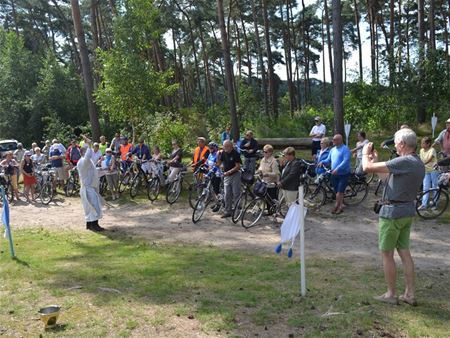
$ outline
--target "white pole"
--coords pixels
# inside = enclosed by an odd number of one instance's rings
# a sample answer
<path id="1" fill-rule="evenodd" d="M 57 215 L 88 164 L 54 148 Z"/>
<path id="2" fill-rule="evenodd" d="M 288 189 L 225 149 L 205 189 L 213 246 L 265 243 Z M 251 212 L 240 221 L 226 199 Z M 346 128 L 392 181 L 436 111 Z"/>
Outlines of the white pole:
<path id="1" fill-rule="evenodd" d="M 299 187 L 299 197 L 300 219 L 300 273 L 301 291 L 301 295 L 304 296 L 306 295 L 306 286 L 305 269 L 305 265 L 304 242 L 304 214 L 305 216 L 304 209 L 304 188 L 302 183 Z"/>

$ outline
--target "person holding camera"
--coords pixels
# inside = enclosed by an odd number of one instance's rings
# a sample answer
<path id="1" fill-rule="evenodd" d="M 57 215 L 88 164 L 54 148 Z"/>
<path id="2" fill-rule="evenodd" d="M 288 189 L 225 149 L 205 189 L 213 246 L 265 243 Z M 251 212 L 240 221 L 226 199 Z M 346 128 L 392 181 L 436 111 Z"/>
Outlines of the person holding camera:
<path id="1" fill-rule="evenodd" d="M 410 233 L 412 221 L 415 214 L 415 204 L 416 196 L 425 175 L 425 166 L 415 152 L 417 141 L 417 137 L 414 131 L 408 128 L 403 128 L 396 132 L 394 139 L 395 148 L 399 156 L 386 162 L 377 162 L 378 156 L 371 142 L 364 146 L 362 161 L 363 170 L 367 173 L 377 173 L 380 178 L 387 177 L 387 182 L 383 195 L 383 199 L 376 204 L 382 206 L 376 209 L 379 213 L 379 249 L 381 253 L 385 278 L 387 285 L 387 292 L 373 299 L 390 304 L 398 304 L 398 299 L 413 306 L 417 306 L 414 287 L 414 265 L 410 251 Z M 396 266 L 394 258 L 395 249 L 398 253 L 404 266 L 405 288 L 404 294 L 397 298 L 396 289 Z"/>

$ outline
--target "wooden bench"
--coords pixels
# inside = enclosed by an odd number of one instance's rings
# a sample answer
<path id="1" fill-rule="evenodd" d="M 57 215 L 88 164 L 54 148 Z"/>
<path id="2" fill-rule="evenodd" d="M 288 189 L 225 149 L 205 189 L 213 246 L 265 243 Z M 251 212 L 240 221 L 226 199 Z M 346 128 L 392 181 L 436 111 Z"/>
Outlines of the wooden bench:
<path id="1" fill-rule="evenodd" d="M 287 147 L 291 146 L 297 149 L 310 149 L 312 144 L 312 142 L 311 138 L 259 138 L 255 140 L 259 141 L 258 142 L 259 148 L 262 148 L 264 145 L 268 144 L 272 145 L 275 149 L 283 149 Z"/>

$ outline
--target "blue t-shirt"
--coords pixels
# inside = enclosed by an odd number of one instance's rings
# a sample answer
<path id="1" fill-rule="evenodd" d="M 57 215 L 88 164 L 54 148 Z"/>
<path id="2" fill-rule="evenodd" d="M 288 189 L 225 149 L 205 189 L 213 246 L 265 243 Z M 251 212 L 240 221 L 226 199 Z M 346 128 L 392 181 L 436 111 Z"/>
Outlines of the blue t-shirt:
<path id="1" fill-rule="evenodd" d="M 147 145 L 143 144 L 142 146 L 138 145 L 133 149 L 132 154 L 136 154 L 139 159 L 143 159 L 143 158 L 145 154 L 145 159 L 148 160 L 152 158 L 150 151 Z"/>
<path id="2" fill-rule="evenodd" d="M 330 151 L 328 158 L 321 162 L 326 165 L 331 164 L 331 171 L 337 170 L 337 175 L 348 175 L 351 171 L 351 167 L 350 163 L 351 157 L 351 153 L 349 149 L 346 145 L 342 144 L 343 145 L 333 147 Z"/>
<path id="3" fill-rule="evenodd" d="M 56 160 L 51 160 L 51 166 L 55 168 L 59 168 L 63 167 L 63 159 L 58 159 Z M 62 154 L 59 148 L 53 147 L 55 148 L 51 149 L 49 153 L 49 157 L 56 156 L 61 156 Z"/>

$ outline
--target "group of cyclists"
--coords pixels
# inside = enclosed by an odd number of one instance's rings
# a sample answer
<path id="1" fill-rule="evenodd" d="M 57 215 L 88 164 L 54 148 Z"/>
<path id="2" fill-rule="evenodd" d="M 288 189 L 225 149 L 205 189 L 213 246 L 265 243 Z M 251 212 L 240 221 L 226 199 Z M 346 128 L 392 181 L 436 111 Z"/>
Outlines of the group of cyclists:
<path id="1" fill-rule="evenodd" d="M 141 137 L 134 146 L 127 137 L 117 132 L 109 144 L 103 135 L 99 142 L 93 144 L 93 155 L 92 159 L 98 170 L 100 181 L 100 191 L 104 196 L 108 191 L 112 200 L 116 200 L 129 187 L 131 197 L 135 197 L 141 187 L 147 188 L 148 197 L 152 201 L 156 199 L 161 189 L 165 187 L 167 201 L 174 204 L 181 192 L 183 178 L 189 166 L 193 173 L 193 179 L 189 187 L 189 201 L 193 211 L 194 223 L 199 220 L 208 204 L 213 212 L 223 211 L 222 218 L 231 217 L 236 221 L 244 218 L 244 210 L 249 201 L 243 202 L 241 196 L 253 199 L 258 196 L 253 190 L 261 190 L 260 197 L 266 197 L 266 206 L 259 206 L 258 215 L 263 208 L 266 215 L 278 214 L 273 206 L 282 201 L 288 205 L 297 199 L 297 190 L 301 180 L 306 180 L 305 197 L 312 206 L 323 205 L 326 200 L 336 199 L 336 194 L 333 190 L 332 180 L 324 181 L 323 177 L 332 172 L 321 165 L 329 155 L 332 143 L 325 135 L 326 129 L 318 116 L 310 135 L 312 139 L 312 160 L 307 161 L 296 159 L 294 148 L 289 147 L 276 157 L 272 145 L 265 145 L 261 151 L 252 131 L 247 131 L 242 139 L 234 145 L 228 128 L 221 136 L 221 145 L 214 142 L 207 143 L 204 137 L 197 137 L 197 146 L 193 152 L 192 160 L 188 166 L 183 164 L 183 151 L 176 140 L 172 140 L 172 150 L 165 160 L 158 146 L 149 147 Z M 10 200 L 19 199 L 22 193 L 28 202 L 34 202 L 41 194 L 47 203 L 49 190 L 54 194 L 57 187 L 61 187 L 66 194 L 70 196 L 79 189 L 76 170 L 76 166 L 81 156 L 82 141 L 72 140 L 67 148 L 56 139 L 45 141 L 45 146 L 41 149 L 34 142 L 28 151 L 19 143 L 16 152 L 8 152 L 0 163 L 3 169 L 1 185 L 9 185 Z M 350 204 L 352 199 L 358 203 L 362 202 L 367 194 L 367 187 L 363 186 L 360 179 L 354 178 L 342 192 L 345 203 Z M 349 150 L 356 159 L 353 177 L 362 177 L 361 158 L 361 150 L 368 141 L 365 132 L 359 132 L 357 146 Z M 426 209 L 429 197 L 422 196 L 424 204 L 419 209 Z M 47 193 L 42 193 L 44 183 L 43 178 L 47 177 Z M 20 193 L 18 184 L 21 175 L 24 187 Z M 430 179 L 427 189 L 437 188 Z M 439 137 L 444 143 L 446 133 Z M 382 145 L 388 145 L 391 140 L 386 140 Z M 202 199 L 207 187 L 209 192 Z M 280 204 L 278 210 L 281 215 L 282 208 Z M 431 152 L 423 150 L 424 155 Z M 450 119 L 447 123 L 450 130 Z M 364 182 L 370 183 L 365 177 Z"/>

